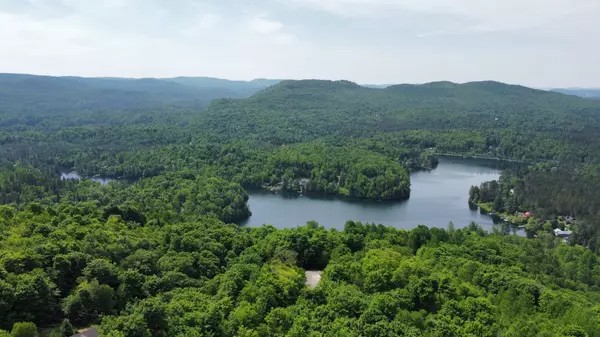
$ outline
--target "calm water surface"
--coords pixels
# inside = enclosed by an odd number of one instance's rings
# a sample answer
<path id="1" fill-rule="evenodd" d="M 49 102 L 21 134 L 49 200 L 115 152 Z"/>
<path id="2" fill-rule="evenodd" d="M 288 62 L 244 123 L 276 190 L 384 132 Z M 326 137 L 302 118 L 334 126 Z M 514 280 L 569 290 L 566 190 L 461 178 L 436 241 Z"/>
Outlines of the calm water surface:
<path id="1" fill-rule="evenodd" d="M 501 163 L 487 160 L 442 157 L 438 166 L 435 170 L 415 172 L 411 176 L 411 198 L 407 201 L 391 203 L 386 202 L 352 201 L 335 198 L 325 198 L 301 196 L 286 196 L 264 192 L 250 192 L 249 205 L 253 215 L 243 224 L 249 226 L 261 226 L 265 224 L 272 224 L 279 228 L 287 228 L 305 224 L 307 221 L 314 220 L 328 228 L 342 229 L 347 220 L 377 223 L 407 229 L 413 228 L 420 224 L 445 228 L 451 220 L 457 228 L 462 228 L 474 220 L 488 230 L 494 225 L 491 217 L 469 209 L 468 204 L 468 193 L 470 186 L 499 178 Z"/>

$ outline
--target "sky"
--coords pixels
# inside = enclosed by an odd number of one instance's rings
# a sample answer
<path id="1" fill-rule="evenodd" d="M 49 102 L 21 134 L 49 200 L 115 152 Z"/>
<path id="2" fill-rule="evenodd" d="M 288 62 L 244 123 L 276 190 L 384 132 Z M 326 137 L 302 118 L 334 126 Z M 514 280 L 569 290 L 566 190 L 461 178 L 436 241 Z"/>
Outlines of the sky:
<path id="1" fill-rule="evenodd" d="M 600 0 L 0 0 L 0 72 L 58 75 L 138 77 L 205 76 L 245 80 L 258 78 L 297 79 L 344 79 L 364 84 L 421 83 L 442 80 L 465 82 L 477 80 L 493 80 L 542 88 L 559 87 L 600 87 Z"/>

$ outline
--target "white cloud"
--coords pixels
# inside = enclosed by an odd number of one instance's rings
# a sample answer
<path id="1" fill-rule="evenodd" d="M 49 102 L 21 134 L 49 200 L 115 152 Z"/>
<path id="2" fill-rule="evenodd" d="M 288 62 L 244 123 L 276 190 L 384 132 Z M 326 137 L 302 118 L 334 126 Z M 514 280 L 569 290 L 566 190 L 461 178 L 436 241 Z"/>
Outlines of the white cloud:
<path id="1" fill-rule="evenodd" d="M 600 0 L 488 0 L 483 1 L 473 0 L 292 0 L 297 6 L 303 6 L 343 16 L 363 18 L 377 18 L 402 14 L 438 16 L 451 16 L 457 19 L 462 19 L 465 26 L 460 30 L 483 31 L 499 31 L 521 29 L 554 23 L 559 18 L 583 16 L 600 18 Z M 453 27 L 447 31 L 457 31 Z"/>
<path id="2" fill-rule="evenodd" d="M 219 24 L 221 24 L 223 20 L 222 16 L 218 14 L 214 13 L 206 13 L 198 16 L 197 19 L 188 26 L 184 27 L 181 31 L 183 37 L 200 37 L 206 34 L 210 34 L 211 31 L 218 28 Z"/>
<path id="3" fill-rule="evenodd" d="M 491 79 L 537 86 L 600 86 L 600 70 L 597 66 L 600 50 L 595 41 L 600 41 L 600 0 L 271 0 L 0 0 L 0 72 L 21 72 L 63 75 L 104 76 L 212 76 L 240 79 L 261 77 L 282 78 L 318 78 L 347 79 L 365 83 L 422 82 L 444 79 L 458 81 Z"/>
<path id="4" fill-rule="evenodd" d="M 261 39 L 267 39 L 278 44 L 290 44 L 296 41 L 296 37 L 292 34 L 285 31 L 285 26 L 282 22 L 272 19 L 268 18 L 268 15 L 262 14 L 254 17 L 248 21 L 247 26 L 250 31 L 255 33 L 261 36 Z"/>
<path id="5" fill-rule="evenodd" d="M 263 34 L 270 34 L 278 32 L 282 30 L 284 26 L 280 21 L 270 20 L 264 17 L 260 16 L 251 20 L 250 24 L 250 28 L 256 32 Z"/>

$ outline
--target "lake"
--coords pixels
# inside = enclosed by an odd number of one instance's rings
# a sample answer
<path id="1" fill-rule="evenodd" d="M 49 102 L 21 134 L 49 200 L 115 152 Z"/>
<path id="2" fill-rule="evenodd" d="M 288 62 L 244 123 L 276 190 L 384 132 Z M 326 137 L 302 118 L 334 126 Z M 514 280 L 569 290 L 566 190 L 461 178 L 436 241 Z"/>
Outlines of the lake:
<path id="1" fill-rule="evenodd" d="M 349 220 L 381 224 L 410 230 L 420 224 L 432 227 L 446 228 L 449 222 L 453 222 L 456 228 L 461 228 L 474 221 L 480 224 L 486 229 L 491 229 L 494 224 L 490 216 L 484 215 L 477 210 L 471 210 L 468 206 L 468 192 L 472 185 L 480 185 L 483 181 L 498 180 L 503 163 L 497 161 L 478 159 L 465 159 L 458 157 L 440 157 L 438 168 L 428 171 L 419 171 L 411 174 L 411 196 L 409 200 L 398 202 L 382 202 L 351 200 L 336 198 L 282 195 L 269 192 L 250 192 L 249 205 L 253 215 L 241 225 L 260 226 L 264 224 L 272 224 L 279 228 L 288 228 L 303 225 L 308 221 L 315 220 L 327 228 L 343 229 L 345 222 Z"/>

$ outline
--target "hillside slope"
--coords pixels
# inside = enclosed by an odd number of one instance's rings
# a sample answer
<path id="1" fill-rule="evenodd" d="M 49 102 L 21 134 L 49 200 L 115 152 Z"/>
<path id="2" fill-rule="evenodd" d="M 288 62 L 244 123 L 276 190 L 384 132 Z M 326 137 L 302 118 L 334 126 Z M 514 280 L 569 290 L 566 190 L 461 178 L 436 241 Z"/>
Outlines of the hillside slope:
<path id="1" fill-rule="evenodd" d="M 384 89 L 368 88 L 346 81 L 284 81 L 244 100 L 215 100 L 207 110 L 201 125 L 224 137 L 253 137 L 277 144 L 295 143 L 333 135 L 360 137 L 371 137 L 377 134 L 413 131 L 449 132 L 456 130 L 475 132 L 483 138 L 486 147 L 495 147 L 507 133 L 527 136 L 577 142 L 593 141 L 600 132 L 600 102 L 550 92 L 494 82 L 476 82 L 461 84 L 446 82 L 437 82 L 420 85 L 395 85 Z"/>

